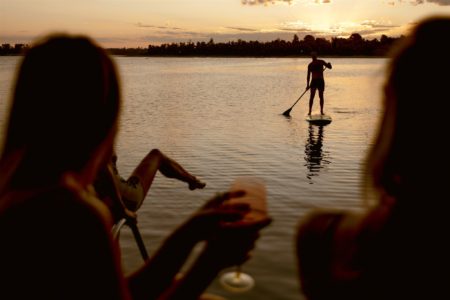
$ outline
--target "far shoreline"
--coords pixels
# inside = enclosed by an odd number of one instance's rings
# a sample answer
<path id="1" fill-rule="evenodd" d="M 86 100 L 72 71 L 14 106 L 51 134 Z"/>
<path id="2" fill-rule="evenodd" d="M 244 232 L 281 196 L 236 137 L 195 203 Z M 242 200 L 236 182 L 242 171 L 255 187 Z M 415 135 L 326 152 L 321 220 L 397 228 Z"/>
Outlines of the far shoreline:
<path id="1" fill-rule="evenodd" d="M 120 54 L 108 53 L 113 57 L 125 57 L 132 58 L 130 57 L 143 58 L 260 58 L 264 59 L 269 58 L 311 58 L 307 55 L 302 55 L 276 56 L 274 55 L 270 56 L 248 55 L 132 55 Z M 391 56 L 387 55 L 337 55 L 322 55 L 319 57 L 326 58 L 351 58 L 376 59 L 385 58 L 387 59 Z M 22 53 L 20 54 L 6 54 L 4 55 L 0 54 L 0 57 L 21 57 L 26 54 Z"/>
<path id="2" fill-rule="evenodd" d="M 162 58 L 166 57 L 167 58 L 312 58 L 307 55 L 301 55 L 297 56 L 293 55 L 287 56 L 269 56 L 235 55 L 135 55 L 113 54 L 109 54 L 115 57 L 142 57 L 149 58 L 153 57 Z M 389 58 L 389 55 L 322 55 L 319 57 L 336 58 Z"/>
<path id="3" fill-rule="evenodd" d="M 341 38 L 335 37 L 330 40 L 323 38 L 317 38 L 311 35 L 306 35 L 301 41 L 295 33 L 291 41 L 287 41 L 278 39 L 266 42 L 241 40 L 215 43 L 212 38 L 207 42 L 184 42 L 156 45 L 149 44 L 145 47 L 130 48 L 126 47 L 104 47 L 105 51 L 113 56 L 128 57 L 193 57 L 197 58 L 210 57 L 216 57 L 229 58 L 233 57 L 246 58 L 299 58 L 310 57 L 310 53 L 314 51 L 318 53 L 320 57 L 326 57 L 335 58 L 339 57 L 348 58 L 383 58 L 388 57 L 393 46 L 404 37 L 393 38 L 382 35 L 380 39 L 367 40 L 357 33 L 353 33 L 347 38 Z M 2 44 L 0 47 L 0 56 L 9 55 L 20 55 L 25 53 L 30 46 L 27 44 Z"/>

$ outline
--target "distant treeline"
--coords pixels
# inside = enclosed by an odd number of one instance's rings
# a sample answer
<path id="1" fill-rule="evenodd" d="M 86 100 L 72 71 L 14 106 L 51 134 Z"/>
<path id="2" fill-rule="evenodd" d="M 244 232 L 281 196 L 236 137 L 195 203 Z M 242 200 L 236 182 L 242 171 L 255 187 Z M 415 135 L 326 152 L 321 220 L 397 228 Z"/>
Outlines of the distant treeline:
<path id="1" fill-rule="evenodd" d="M 301 41 L 296 34 L 291 41 L 287 41 L 279 39 L 267 42 L 236 40 L 238 41 L 223 42 L 217 43 L 212 39 L 207 42 L 185 42 L 156 45 L 150 45 L 146 48 L 108 48 L 107 51 L 114 55 L 137 56 L 225 56 L 270 57 L 297 56 L 308 56 L 312 51 L 316 51 L 322 56 L 385 56 L 393 44 L 401 38 L 394 38 L 382 35 L 380 39 L 364 39 L 359 33 L 353 33 L 347 38 L 339 38 L 335 37 L 330 40 L 323 38 L 316 38 L 311 35 L 306 35 Z M 29 47 L 25 44 L 16 44 L 13 46 L 9 44 L 2 44 L 0 48 L 0 55 L 16 55 L 21 54 Z"/>
<path id="2" fill-rule="evenodd" d="M 185 42 L 155 45 L 149 45 L 148 48 L 118 48 L 108 49 L 109 52 L 115 55 L 142 56 L 238 56 L 261 57 L 302 56 L 309 55 L 311 51 L 316 51 L 322 56 L 326 55 L 341 56 L 384 56 L 389 50 L 394 43 L 403 37 L 394 38 L 382 35 L 380 39 L 365 40 L 359 33 L 354 33 L 348 38 L 332 38 L 328 40 L 324 38 L 316 38 L 311 35 L 306 35 L 301 41 L 296 34 L 291 41 L 287 41 L 279 39 L 268 42 L 250 41 L 239 40 L 235 41 L 217 43 L 212 39 L 207 42 Z"/>
<path id="3" fill-rule="evenodd" d="M 2 44 L 0 47 L 0 55 L 18 55 L 22 54 L 28 49 L 28 45 L 24 44 L 17 44 L 13 45 L 9 44 L 5 43 L 7 44 Z"/>

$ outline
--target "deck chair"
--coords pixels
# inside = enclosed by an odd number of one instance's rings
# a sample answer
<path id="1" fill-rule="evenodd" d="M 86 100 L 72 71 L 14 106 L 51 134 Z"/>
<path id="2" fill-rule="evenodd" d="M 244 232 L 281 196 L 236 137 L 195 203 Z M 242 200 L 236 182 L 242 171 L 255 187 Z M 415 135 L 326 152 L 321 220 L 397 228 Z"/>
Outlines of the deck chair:
<path id="1" fill-rule="evenodd" d="M 148 253 L 137 225 L 136 220 L 131 219 L 127 219 L 125 216 L 124 218 L 122 218 L 117 222 L 116 222 L 112 228 L 112 233 L 114 240 L 118 240 L 120 236 L 120 232 L 122 228 L 126 225 L 132 230 L 133 235 L 138 247 L 142 257 L 144 261 L 148 259 L 149 258 Z"/>
<path id="2" fill-rule="evenodd" d="M 121 230 L 126 224 L 132 231 L 133 235 L 143 259 L 145 260 L 149 257 L 135 218 L 128 216 L 125 210 L 125 206 L 122 200 L 122 198 L 117 186 L 111 170 L 104 168 L 98 175 L 95 185 L 96 192 L 100 199 L 108 199 L 105 203 L 109 208 L 114 217 L 115 223 L 111 230 L 112 235 L 115 240 L 119 239 Z"/>

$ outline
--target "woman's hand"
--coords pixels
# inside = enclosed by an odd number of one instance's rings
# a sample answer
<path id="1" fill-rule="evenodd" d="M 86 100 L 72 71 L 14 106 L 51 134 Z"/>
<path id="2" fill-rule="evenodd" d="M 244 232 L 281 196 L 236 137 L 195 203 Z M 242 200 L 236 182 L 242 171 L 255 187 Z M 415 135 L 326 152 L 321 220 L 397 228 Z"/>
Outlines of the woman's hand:
<path id="1" fill-rule="evenodd" d="M 219 193 L 208 201 L 197 211 L 180 227 L 180 231 L 195 240 L 195 242 L 209 239 L 219 231 L 223 224 L 241 220 L 246 213 L 250 211 L 249 205 L 241 203 L 235 204 L 229 204 L 223 203 L 230 199 L 245 196 L 245 191 L 235 191 L 233 192 Z"/>
<path id="2" fill-rule="evenodd" d="M 174 265 L 174 258 L 178 259 L 177 266 L 185 262 L 188 252 L 183 250 L 183 245 L 190 245 L 189 250 L 199 241 L 206 241 L 206 245 L 198 257 L 182 277 L 173 284 L 164 288 L 165 292 L 157 299 L 198 299 L 199 297 L 223 268 L 244 263 L 250 256 L 250 251 L 255 247 L 255 243 L 259 236 L 259 231 L 271 223 L 271 219 L 267 217 L 259 221 L 251 222 L 243 220 L 244 215 L 250 211 L 249 205 L 241 203 L 237 204 L 226 203 L 229 199 L 245 196 L 244 190 L 218 194 L 207 202 L 185 223 L 176 231 L 177 238 L 173 237 L 172 251 L 165 252 L 170 263 Z M 167 262 L 163 268 L 167 272 Z M 179 256 L 183 252 L 184 257 Z"/>
<path id="3" fill-rule="evenodd" d="M 250 252 L 254 249 L 256 242 L 260 236 L 260 230 L 268 226 L 272 222 L 271 218 L 267 217 L 258 221 L 246 222 L 228 222 L 222 224 L 216 234 L 211 237 L 207 242 L 207 245 L 204 251 L 204 255 L 210 259 L 211 263 L 216 264 L 219 269 L 242 264 L 250 258 Z"/>
<path id="4" fill-rule="evenodd" d="M 207 240 L 207 245 L 204 251 L 204 255 L 210 259 L 221 268 L 243 263 L 250 258 L 250 252 L 255 246 L 255 242 L 260 236 L 259 231 L 267 226 L 272 222 L 271 218 L 267 217 L 258 221 L 241 221 L 246 213 L 250 212 L 250 208 L 248 204 L 241 203 L 233 204 L 227 204 L 226 201 L 232 198 L 237 198 L 246 195 L 244 190 L 219 194 L 207 202 L 194 216 L 198 220 L 199 230 L 203 230 L 203 238 Z M 209 222 L 209 227 L 200 226 L 200 222 L 205 226 Z"/>

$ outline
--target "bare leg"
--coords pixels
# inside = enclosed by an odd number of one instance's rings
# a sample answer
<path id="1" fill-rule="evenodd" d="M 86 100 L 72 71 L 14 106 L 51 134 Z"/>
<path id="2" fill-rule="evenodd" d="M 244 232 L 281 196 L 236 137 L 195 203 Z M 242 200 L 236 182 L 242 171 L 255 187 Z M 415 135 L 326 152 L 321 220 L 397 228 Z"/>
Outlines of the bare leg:
<path id="1" fill-rule="evenodd" d="M 165 155 L 159 149 L 152 149 L 135 169 L 130 177 L 138 177 L 143 189 L 144 195 L 146 195 L 151 185 L 158 170 L 166 177 L 180 180 L 189 184 L 189 189 L 193 190 L 199 188 L 204 188 L 206 184 L 200 181 L 188 172 L 175 161 Z"/>
<path id="2" fill-rule="evenodd" d="M 142 204 L 152 184 L 158 170 L 166 177 L 180 180 L 187 183 L 190 190 L 205 188 L 206 184 L 202 182 L 188 172 L 175 161 L 165 155 L 157 149 L 153 149 L 146 155 L 135 169 L 127 180 L 122 179 L 116 167 L 117 156 L 113 155 L 111 161 L 111 168 L 115 174 L 116 180 L 122 201 L 126 208 L 133 212 L 137 211 Z"/>
<path id="3" fill-rule="evenodd" d="M 320 111 L 322 115 L 324 114 L 323 110 L 324 104 L 324 92 L 323 90 L 319 90 L 320 106 Z"/>
<path id="4" fill-rule="evenodd" d="M 308 115 L 311 115 L 312 108 L 315 95 L 316 91 L 316 88 L 311 88 L 310 96 L 309 105 L 309 110 Z"/>

